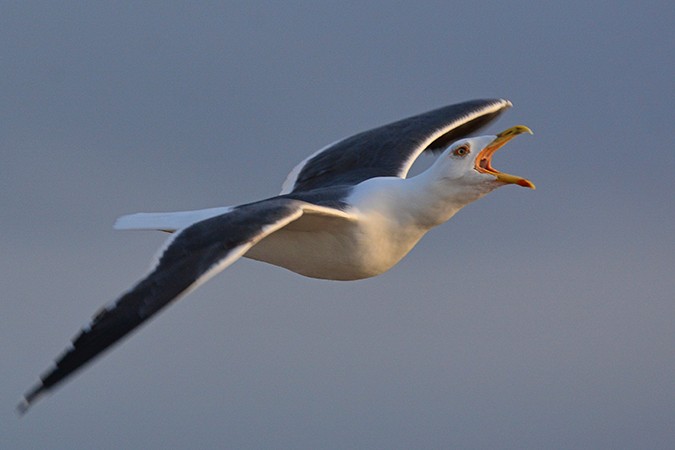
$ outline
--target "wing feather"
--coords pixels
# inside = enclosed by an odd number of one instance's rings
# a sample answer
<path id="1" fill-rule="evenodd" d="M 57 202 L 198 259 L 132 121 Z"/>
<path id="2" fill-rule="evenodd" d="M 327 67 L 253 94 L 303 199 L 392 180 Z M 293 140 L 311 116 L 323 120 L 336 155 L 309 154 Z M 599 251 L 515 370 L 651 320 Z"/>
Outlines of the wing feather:
<path id="1" fill-rule="evenodd" d="M 506 109 L 512 105 L 508 100 L 498 99 L 484 99 L 455 104 L 434 110 L 354 135 L 321 149 L 303 161 L 291 171 L 283 185 L 281 194 L 296 192 L 305 192 L 325 187 L 343 185 L 355 185 L 367 179 L 382 176 L 394 176 L 404 178 L 415 160 L 424 151 L 441 151 L 451 143 L 476 131 L 494 120 Z"/>
<path id="2" fill-rule="evenodd" d="M 349 215 L 341 211 L 315 205 L 292 199 L 276 197 L 256 203 L 240 206 L 225 214 L 196 223 L 173 235 L 170 243 L 161 256 L 156 267 L 134 287 L 109 306 L 102 309 L 94 317 L 91 324 L 83 329 L 72 341 L 72 346 L 57 358 L 56 365 L 43 375 L 40 382 L 26 394 L 18 409 L 22 414 L 41 396 L 105 351 L 165 307 L 201 284 L 234 262 L 261 239 L 296 220 L 306 212 L 323 216 L 333 216 L 341 220 L 350 219 Z"/>

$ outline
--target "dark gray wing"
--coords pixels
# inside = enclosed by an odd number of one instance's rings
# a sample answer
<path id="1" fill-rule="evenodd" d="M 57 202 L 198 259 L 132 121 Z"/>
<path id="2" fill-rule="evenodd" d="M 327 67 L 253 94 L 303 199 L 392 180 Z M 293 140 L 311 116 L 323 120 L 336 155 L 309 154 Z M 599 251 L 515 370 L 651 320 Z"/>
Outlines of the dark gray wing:
<path id="1" fill-rule="evenodd" d="M 261 239 L 301 217 L 304 212 L 317 213 L 327 216 L 334 215 L 344 218 L 348 216 L 341 211 L 317 206 L 291 199 L 278 197 L 234 208 L 231 212 L 199 222 L 177 233 L 161 256 L 157 265 L 149 275 L 110 306 L 102 309 L 94 318 L 90 326 L 85 328 L 73 339 L 72 346 L 57 359 L 55 366 L 41 377 L 40 383 L 27 393 L 18 408 L 22 414 L 39 397 L 96 357 L 170 303 L 205 281 L 234 262 Z"/>
<path id="2" fill-rule="evenodd" d="M 512 104 L 507 100 L 499 99 L 482 99 L 469 101 L 440 108 L 348 137 L 319 151 L 302 162 L 290 173 L 282 189 L 282 194 L 294 192 L 304 192 L 323 187 L 342 185 L 353 185 L 370 178 L 382 176 L 391 176 L 404 177 L 417 157 L 424 151 L 441 151 L 453 142 L 474 132 L 491 122 Z"/>

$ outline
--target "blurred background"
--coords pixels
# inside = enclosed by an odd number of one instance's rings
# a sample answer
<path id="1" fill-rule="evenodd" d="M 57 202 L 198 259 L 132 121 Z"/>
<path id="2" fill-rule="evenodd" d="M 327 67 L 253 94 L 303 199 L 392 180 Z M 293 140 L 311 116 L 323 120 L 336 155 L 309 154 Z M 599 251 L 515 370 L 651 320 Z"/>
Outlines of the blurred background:
<path id="1" fill-rule="evenodd" d="M 5 449 L 222 448 L 589 448 L 671 448 L 675 439 L 675 231 L 673 116 L 675 67 L 672 1 L 585 2 L 563 2 L 320 2 L 3 2 L 0 8 L 0 283 L 3 292 L 0 310 L 0 435 Z M 351 134 L 447 104 L 484 97 L 505 97 L 515 104 L 486 134 L 524 123 L 536 133 L 517 139 L 495 157 L 496 168 L 532 179 L 537 191 L 508 186 L 473 204 L 432 232 L 397 266 L 382 276 L 353 283 L 312 280 L 266 264 L 242 260 L 171 308 L 18 419 L 14 405 L 96 311 L 142 277 L 165 236 L 151 232 L 114 232 L 113 219 L 131 212 L 184 210 L 243 203 L 275 195 L 293 166 L 320 147 Z"/>

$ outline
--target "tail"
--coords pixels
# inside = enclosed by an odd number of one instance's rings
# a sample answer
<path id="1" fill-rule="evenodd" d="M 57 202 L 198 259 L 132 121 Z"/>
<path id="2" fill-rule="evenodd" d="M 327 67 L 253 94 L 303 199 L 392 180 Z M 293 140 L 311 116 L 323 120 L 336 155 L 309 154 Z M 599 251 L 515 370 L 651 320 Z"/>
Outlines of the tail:
<path id="1" fill-rule="evenodd" d="M 214 208 L 190 211 L 154 213 L 139 213 L 127 215 L 118 218 L 114 224 L 114 228 L 120 230 L 156 230 L 168 232 L 172 232 L 179 230 L 206 219 L 230 212 L 234 208 L 230 207 L 218 207 Z"/>

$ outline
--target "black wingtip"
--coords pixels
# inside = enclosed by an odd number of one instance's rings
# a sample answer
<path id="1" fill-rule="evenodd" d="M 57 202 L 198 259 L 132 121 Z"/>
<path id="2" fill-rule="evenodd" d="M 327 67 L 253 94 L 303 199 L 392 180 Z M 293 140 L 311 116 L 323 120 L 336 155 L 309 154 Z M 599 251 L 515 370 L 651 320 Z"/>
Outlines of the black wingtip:
<path id="1" fill-rule="evenodd" d="M 22 417 L 26 414 L 32 405 L 41 397 L 46 393 L 46 386 L 42 383 L 40 383 L 26 393 L 23 398 L 16 407 L 16 411 L 19 416 Z"/>
<path id="2" fill-rule="evenodd" d="M 30 404 L 25 397 L 20 402 L 16 407 L 16 411 L 19 416 L 19 417 L 23 417 L 27 412 L 31 405 Z"/>

